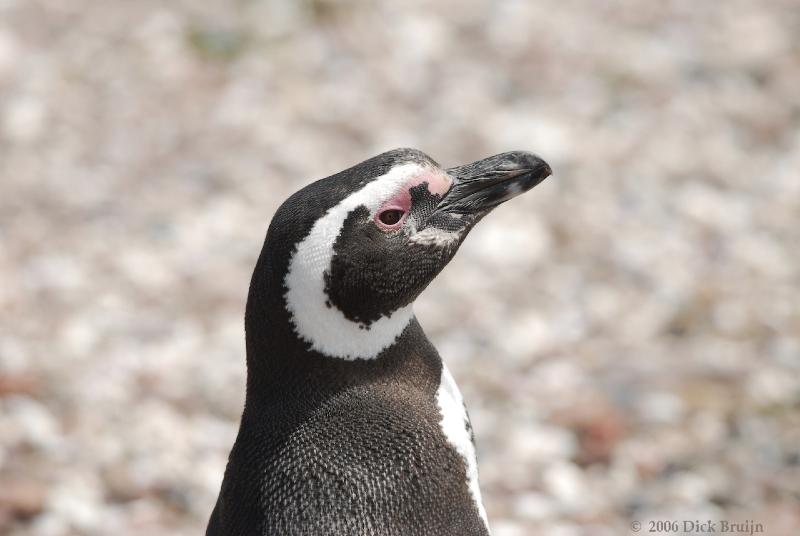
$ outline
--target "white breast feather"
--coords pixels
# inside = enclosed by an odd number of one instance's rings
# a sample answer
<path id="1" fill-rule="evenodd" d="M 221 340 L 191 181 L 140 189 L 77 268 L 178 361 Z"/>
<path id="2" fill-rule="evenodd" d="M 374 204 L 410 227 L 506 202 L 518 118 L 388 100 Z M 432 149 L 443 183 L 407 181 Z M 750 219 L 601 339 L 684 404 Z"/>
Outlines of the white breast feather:
<path id="1" fill-rule="evenodd" d="M 436 398 L 442 417 L 440 424 L 443 431 L 448 440 L 465 461 L 468 487 L 481 517 L 488 530 L 488 521 L 482 499 L 478 481 L 478 470 L 475 449 L 470 432 L 467 427 L 469 423 L 462 396 L 454 380 L 447 367 L 443 364 L 440 385 L 437 392 Z"/>

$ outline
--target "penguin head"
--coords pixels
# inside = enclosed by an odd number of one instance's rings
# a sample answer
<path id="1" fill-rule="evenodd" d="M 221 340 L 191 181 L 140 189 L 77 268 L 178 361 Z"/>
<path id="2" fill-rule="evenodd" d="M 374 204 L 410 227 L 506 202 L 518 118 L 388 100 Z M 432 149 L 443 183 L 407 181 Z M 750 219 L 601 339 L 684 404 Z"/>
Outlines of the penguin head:
<path id="1" fill-rule="evenodd" d="M 271 267 L 282 288 L 265 288 L 265 292 L 280 292 L 294 333 L 312 349 L 330 357 L 352 360 L 375 358 L 401 334 L 412 318 L 411 304 L 451 259 L 472 227 L 496 206 L 536 185 L 552 173 L 547 163 L 531 153 L 518 151 L 500 154 L 466 165 L 445 169 L 424 153 L 410 149 L 397 149 L 377 156 L 310 185 L 295 193 L 279 208 L 272 221 L 259 265 Z"/>

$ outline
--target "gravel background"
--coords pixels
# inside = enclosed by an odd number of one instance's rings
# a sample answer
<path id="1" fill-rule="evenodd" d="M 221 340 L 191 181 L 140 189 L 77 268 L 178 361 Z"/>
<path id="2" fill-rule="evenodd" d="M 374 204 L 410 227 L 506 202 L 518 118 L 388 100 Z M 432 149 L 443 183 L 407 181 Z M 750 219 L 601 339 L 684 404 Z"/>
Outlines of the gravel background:
<path id="1" fill-rule="evenodd" d="M 800 6 L 793 0 L 702 2 L 455 1 L 421 2 L 243 1 L 0 0 L 0 533 L 18 536 L 201 534 L 214 502 L 244 398 L 243 310 L 249 278 L 271 215 L 283 198 L 303 185 L 392 147 L 417 146 L 448 167 L 508 149 L 533 149 L 553 164 L 555 176 L 483 221 L 448 268 L 418 302 L 418 315 L 460 383 L 476 429 L 483 493 L 495 536 L 628 535 L 633 520 L 754 520 L 770 535 L 800 535 Z"/>

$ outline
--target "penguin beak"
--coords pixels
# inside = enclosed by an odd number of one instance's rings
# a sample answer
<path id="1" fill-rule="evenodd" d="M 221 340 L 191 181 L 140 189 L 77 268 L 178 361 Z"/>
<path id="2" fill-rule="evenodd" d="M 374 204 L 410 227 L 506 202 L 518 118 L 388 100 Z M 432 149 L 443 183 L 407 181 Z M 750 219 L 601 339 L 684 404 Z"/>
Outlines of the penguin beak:
<path id="1" fill-rule="evenodd" d="M 445 170 L 453 180 L 453 184 L 435 210 L 457 214 L 485 214 L 498 205 L 531 189 L 553 173 L 550 166 L 535 154 L 523 151 L 514 151 L 493 156 L 468 164 Z"/>

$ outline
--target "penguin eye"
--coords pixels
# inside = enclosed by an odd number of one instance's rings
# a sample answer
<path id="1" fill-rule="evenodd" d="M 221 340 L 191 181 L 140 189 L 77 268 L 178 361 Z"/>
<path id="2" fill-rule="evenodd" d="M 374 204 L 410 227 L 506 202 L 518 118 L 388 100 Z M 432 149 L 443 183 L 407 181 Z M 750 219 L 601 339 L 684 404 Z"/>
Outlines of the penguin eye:
<path id="1" fill-rule="evenodd" d="M 385 225 L 389 226 L 393 226 L 397 224 L 402 218 L 404 214 L 404 211 L 397 209 L 390 209 L 382 212 L 378 215 L 378 219 Z"/>

